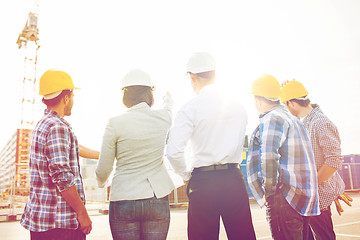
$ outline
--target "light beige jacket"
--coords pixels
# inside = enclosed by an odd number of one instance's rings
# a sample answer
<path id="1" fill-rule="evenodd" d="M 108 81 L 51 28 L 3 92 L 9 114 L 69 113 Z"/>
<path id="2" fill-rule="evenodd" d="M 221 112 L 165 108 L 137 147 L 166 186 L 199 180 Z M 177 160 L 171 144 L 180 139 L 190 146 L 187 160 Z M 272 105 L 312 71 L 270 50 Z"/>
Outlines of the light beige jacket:
<path id="1" fill-rule="evenodd" d="M 144 102 L 137 104 L 131 108 L 125 113 L 110 119 L 106 127 L 103 139 L 100 157 L 96 170 L 96 175 L 99 187 L 103 187 L 113 169 L 114 163 L 116 157 L 116 169 L 112 180 L 110 194 L 110 201 L 131 200 L 151 198 L 155 195 L 158 198 L 168 195 L 175 187 L 163 163 L 164 149 L 169 129 L 172 122 L 171 117 L 172 99 L 167 97 L 164 101 L 164 108 L 160 110 L 153 110 Z"/>

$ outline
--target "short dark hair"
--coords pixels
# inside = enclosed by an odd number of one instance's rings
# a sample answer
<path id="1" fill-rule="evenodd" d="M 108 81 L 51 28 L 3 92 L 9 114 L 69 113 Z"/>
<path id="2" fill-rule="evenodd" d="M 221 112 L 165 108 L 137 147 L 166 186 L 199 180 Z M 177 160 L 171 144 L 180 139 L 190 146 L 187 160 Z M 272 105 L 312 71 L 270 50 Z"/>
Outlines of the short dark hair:
<path id="1" fill-rule="evenodd" d="M 299 99 L 293 99 L 288 101 L 292 101 L 299 104 L 300 106 L 305 107 L 309 106 L 311 102 L 310 99 L 307 99 L 309 98 L 303 100 Z M 304 98 L 307 96 L 304 96 L 300 98 Z M 289 104 L 287 103 L 286 103 L 287 105 Z"/>
<path id="2" fill-rule="evenodd" d="M 216 70 L 214 70 L 210 71 L 197 73 L 191 73 L 194 74 L 199 77 L 209 80 L 211 80 L 215 79 L 216 76 L 215 71 Z"/>
<path id="3" fill-rule="evenodd" d="M 53 107 L 59 104 L 61 99 L 65 96 L 66 96 L 66 95 L 70 97 L 72 92 L 72 90 L 66 89 L 62 91 L 61 94 L 56 97 L 52 99 L 44 99 L 43 97 L 42 102 L 49 107 Z"/>
<path id="4" fill-rule="evenodd" d="M 271 100 L 262 96 L 261 96 L 256 95 L 254 96 L 262 101 L 266 102 L 267 104 L 274 105 L 278 105 L 280 104 L 280 100 Z"/>
<path id="5" fill-rule="evenodd" d="M 128 108 L 129 108 L 142 102 L 146 102 L 150 107 L 153 105 L 154 101 L 153 93 L 151 87 L 145 86 L 135 85 L 137 86 L 131 86 L 124 88 L 123 101 L 124 105 Z"/>

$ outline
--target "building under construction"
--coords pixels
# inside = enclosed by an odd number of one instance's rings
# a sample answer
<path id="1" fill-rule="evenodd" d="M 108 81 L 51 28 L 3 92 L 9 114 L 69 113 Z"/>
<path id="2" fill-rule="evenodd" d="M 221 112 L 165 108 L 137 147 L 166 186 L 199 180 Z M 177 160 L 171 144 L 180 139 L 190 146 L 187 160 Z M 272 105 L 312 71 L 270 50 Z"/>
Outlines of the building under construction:
<path id="1" fill-rule="evenodd" d="M 0 165 L 1 169 L 0 182 L 0 187 L 3 200 L 6 200 L 6 195 L 11 195 L 28 196 L 29 190 L 29 180 L 28 161 L 28 157 L 30 148 L 31 136 L 31 129 L 18 129 L 14 135 L 10 139 L 0 153 Z"/>

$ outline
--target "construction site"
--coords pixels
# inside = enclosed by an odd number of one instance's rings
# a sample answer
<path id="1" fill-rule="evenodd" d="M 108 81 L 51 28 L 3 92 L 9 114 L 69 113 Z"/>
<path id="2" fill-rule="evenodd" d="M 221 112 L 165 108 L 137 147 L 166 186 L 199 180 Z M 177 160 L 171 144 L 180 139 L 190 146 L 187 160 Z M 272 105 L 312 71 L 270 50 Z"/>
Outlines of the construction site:
<path id="1" fill-rule="evenodd" d="M 29 239 L 29 233 L 19 225 L 19 221 L 23 212 L 29 193 L 29 156 L 32 130 L 36 121 L 34 117 L 34 110 L 36 102 L 35 97 L 38 93 L 36 92 L 38 59 L 38 52 L 40 48 L 40 43 L 38 23 L 38 12 L 29 12 L 27 20 L 23 29 L 20 33 L 16 42 L 18 49 L 25 55 L 23 66 L 18 66 L 19 71 L 23 70 L 22 88 L 21 106 L 21 120 L 18 129 L 14 129 L 12 136 L 1 136 L 2 138 L 7 137 L 8 139 L 5 145 L 0 147 L 0 239 L 4 240 L 17 239 Z M 352 207 L 343 206 L 345 211 L 342 216 L 338 216 L 333 203 L 332 211 L 337 239 L 343 240 L 360 239 L 360 155 L 356 154 L 343 155 L 344 159 L 342 168 L 339 172 L 345 183 L 346 192 L 354 199 Z M 93 221 L 93 231 L 86 239 L 111 239 L 110 231 L 107 220 L 109 197 L 109 188 L 98 188 L 94 172 L 98 161 L 91 159 L 80 158 L 81 173 L 83 179 L 88 210 Z M 186 216 L 188 199 L 186 195 L 186 184 L 171 193 L 170 197 L 172 221 L 170 227 L 168 239 L 186 239 L 186 229 L 187 221 Z M 264 209 L 260 209 L 250 194 L 251 208 L 254 220 L 254 224 L 258 239 L 272 239 L 267 226 Z M 240 166 L 246 180 L 246 164 L 247 150 L 245 145 L 243 153 L 243 159 Z M 226 239 L 225 231 L 222 225 L 219 239 Z"/>

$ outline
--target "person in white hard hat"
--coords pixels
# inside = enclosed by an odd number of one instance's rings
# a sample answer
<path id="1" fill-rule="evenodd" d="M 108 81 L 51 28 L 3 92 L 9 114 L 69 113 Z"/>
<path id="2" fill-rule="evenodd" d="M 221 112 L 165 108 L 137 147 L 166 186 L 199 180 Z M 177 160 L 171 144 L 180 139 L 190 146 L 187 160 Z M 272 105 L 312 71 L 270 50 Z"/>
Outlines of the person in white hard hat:
<path id="1" fill-rule="evenodd" d="M 63 117 L 71 115 L 73 104 L 73 89 L 75 89 L 72 79 L 68 73 L 57 70 L 48 70 L 41 76 L 39 84 L 39 94 L 43 96 L 43 103 L 47 106 L 44 115 L 36 125 L 32 133 L 31 145 L 29 159 L 30 185 L 30 194 L 24 210 L 20 224 L 30 231 L 30 236 L 31 240 L 51 239 L 55 240 L 66 239 L 72 239 L 81 240 L 86 238 L 86 234 L 90 233 L 92 229 L 92 223 L 85 207 L 85 197 L 79 162 L 79 156 L 96 159 L 99 157 L 99 152 L 78 145 L 77 138 L 70 125 Z"/>
<path id="2" fill-rule="evenodd" d="M 194 99 L 185 104 L 177 114 L 174 125 L 170 131 L 167 148 L 167 157 L 175 171 L 186 181 L 190 180 L 188 183 L 187 192 L 189 200 L 188 217 L 188 237 L 192 240 L 199 240 L 218 239 L 220 218 L 221 217 L 225 227 L 228 239 L 255 239 L 255 235 L 252 222 L 248 196 L 243 176 L 239 166 L 242 156 L 247 120 L 247 115 L 242 105 L 233 99 L 228 98 L 218 90 L 215 84 L 215 60 L 208 52 L 200 52 L 195 54 L 188 60 L 187 71 L 193 89 L 197 95 Z M 184 155 L 185 148 L 188 142 L 191 142 L 192 154 L 189 167 L 186 163 Z"/>
<path id="3" fill-rule="evenodd" d="M 165 95 L 163 109 L 157 110 L 151 109 L 154 101 L 153 96 L 154 85 L 149 75 L 140 69 L 133 69 L 122 78 L 123 103 L 128 108 L 127 112 L 109 120 L 104 133 L 99 161 L 96 171 L 96 175 L 99 187 L 104 187 L 109 176 L 113 169 L 114 162 L 116 158 L 116 167 L 114 176 L 112 180 L 110 192 L 109 219 L 113 239 L 166 239 L 170 221 L 170 213 L 168 196 L 175 188 L 173 183 L 164 165 L 163 158 L 165 144 L 172 121 L 171 113 L 173 102 L 169 94 Z"/>

